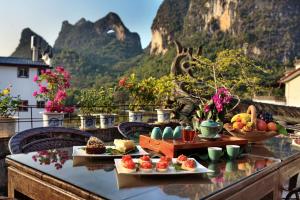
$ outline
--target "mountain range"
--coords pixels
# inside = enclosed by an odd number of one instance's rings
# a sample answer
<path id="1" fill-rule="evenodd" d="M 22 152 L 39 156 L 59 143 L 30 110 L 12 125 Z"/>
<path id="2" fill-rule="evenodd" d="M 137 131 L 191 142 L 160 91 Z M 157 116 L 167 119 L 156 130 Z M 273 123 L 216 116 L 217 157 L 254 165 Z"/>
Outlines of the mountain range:
<path id="1" fill-rule="evenodd" d="M 152 36 L 151 42 L 147 48 L 142 49 L 139 35 L 128 30 L 118 15 L 114 13 L 109 13 L 103 18 L 95 22 L 88 21 L 83 18 L 73 25 L 64 20 L 59 35 L 53 47 L 54 52 L 53 65 L 63 65 L 70 70 L 74 78 L 74 86 L 81 87 L 97 86 L 113 83 L 118 76 L 135 71 L 140 77 L 153 75 L 160 76 L 168 72 L 175 53 L 173 41 L 178 40 L 186 46 L 196 47 L 202 46 L 202 54 L 213 59 L 217 52 L 227 48 L 243 48 L 249 56 L 271 65 L 290 64 L 300 53 L 300 1 L 296 0 L 196 0 L 164 0 L 159 8 L 151 26 Z M 30 57 L 30 37 L 34 32 L 27 28 L 21 34 L 20 43 L 12 55 L 22 57 Z M 42 39 L 42 49 L 49 44 Z"/>

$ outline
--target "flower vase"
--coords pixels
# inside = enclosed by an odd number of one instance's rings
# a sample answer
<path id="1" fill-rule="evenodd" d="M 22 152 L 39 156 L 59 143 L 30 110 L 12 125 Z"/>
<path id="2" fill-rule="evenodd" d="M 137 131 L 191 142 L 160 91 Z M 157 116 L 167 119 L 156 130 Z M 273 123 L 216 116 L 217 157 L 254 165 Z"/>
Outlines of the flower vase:
<path id="1" fill-rule="evenodd" d="M 160 123 L 166 123 L 170 121 L 171 111 L 173 110 L 169 109 L 156 109 L 157 113 L 157 122 Z"/>
<path id="2" fill-rule="evenodd" d="M 8 138 L 14 135 L 15 134 L 16 124 L 16 119 L 11 117 L 7 118 L 0 117 L 0 138 Z"/>
<path id="3" fill-rule="evenodd" d="M 88 116 L 82 115 L 78 115 L 80 116 L 80 120 L 81 124 L 80 129 L 85 130 L 91 130 L 96 129 L 96 116 L 92 115 L 86 115 Z"/>
<path id="4" fill-rule="evenodd" d="M 114 127 L 116 114 L 100 114 L 100 127 L 104 129 Z"/>
<path id="5" fill-rule="evenodd" d="M 143 116 L 143 112 L 141 111 L 129 111 L 129 122 L 142 122 Z"/>
<path id="6" fill-rule="evenodd" d="M 51 112 L 44 112 L 43 115 L 43 127 L 61 127 L 63 126 L 64 114 L 65 113 Z"/>

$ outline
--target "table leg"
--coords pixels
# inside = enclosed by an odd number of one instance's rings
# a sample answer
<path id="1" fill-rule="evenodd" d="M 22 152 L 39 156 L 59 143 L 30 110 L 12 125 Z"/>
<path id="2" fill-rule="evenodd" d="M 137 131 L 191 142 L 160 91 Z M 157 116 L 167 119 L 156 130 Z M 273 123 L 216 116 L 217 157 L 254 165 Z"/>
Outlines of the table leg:
<path id="1" fill-rule="evenodd" d="M 13 179 L 10 172 L 9 168 L 8 167 L 8 197 L 11 198 L 15 198 L 14 189 L 13 180 L 11 179 Z"/>

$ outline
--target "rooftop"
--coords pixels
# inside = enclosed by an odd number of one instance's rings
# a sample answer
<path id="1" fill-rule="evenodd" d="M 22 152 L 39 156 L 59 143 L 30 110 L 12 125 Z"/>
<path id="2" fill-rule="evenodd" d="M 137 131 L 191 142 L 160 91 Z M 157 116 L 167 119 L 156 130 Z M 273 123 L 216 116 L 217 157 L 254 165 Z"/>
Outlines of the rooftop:
<path id="1" fill-rule="evenodd" d="M 285 83 L 288 82 L 293 79 L 299 76 L 300 74 L 300 68 L 296 69 L 288 73 L 278 81 L 281 83 Z"/>
<path id="2" fill-rule="evenodd" d="M 14 57 L 1 57 L 0 55 L 0 66 L 21 66 L 36 67 L 49 68 L 49 65 L 46 64 L 42 61 L 33 61 L 30 59 Z"/>

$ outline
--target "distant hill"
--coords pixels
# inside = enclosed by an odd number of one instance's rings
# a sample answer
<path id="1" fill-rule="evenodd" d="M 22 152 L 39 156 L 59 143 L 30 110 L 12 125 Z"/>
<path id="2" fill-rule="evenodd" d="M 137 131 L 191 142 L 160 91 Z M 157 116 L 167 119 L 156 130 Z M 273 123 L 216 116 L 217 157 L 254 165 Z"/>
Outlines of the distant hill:
<path id="1" fill-rule="evenodd" d="M 16 57 L 32 58 L 31 45 L 31 36 L 36 36 L 40 41 L 41 52 L 45 51 L 48 45 L 49 46 L 51 47 L 45 39 L 33 31 L 29 28 L 24 28 L 26 29 L 23 29 L 19 43 L 17 47 L 13 53 L 12 52 L 11 56 Z"/>

